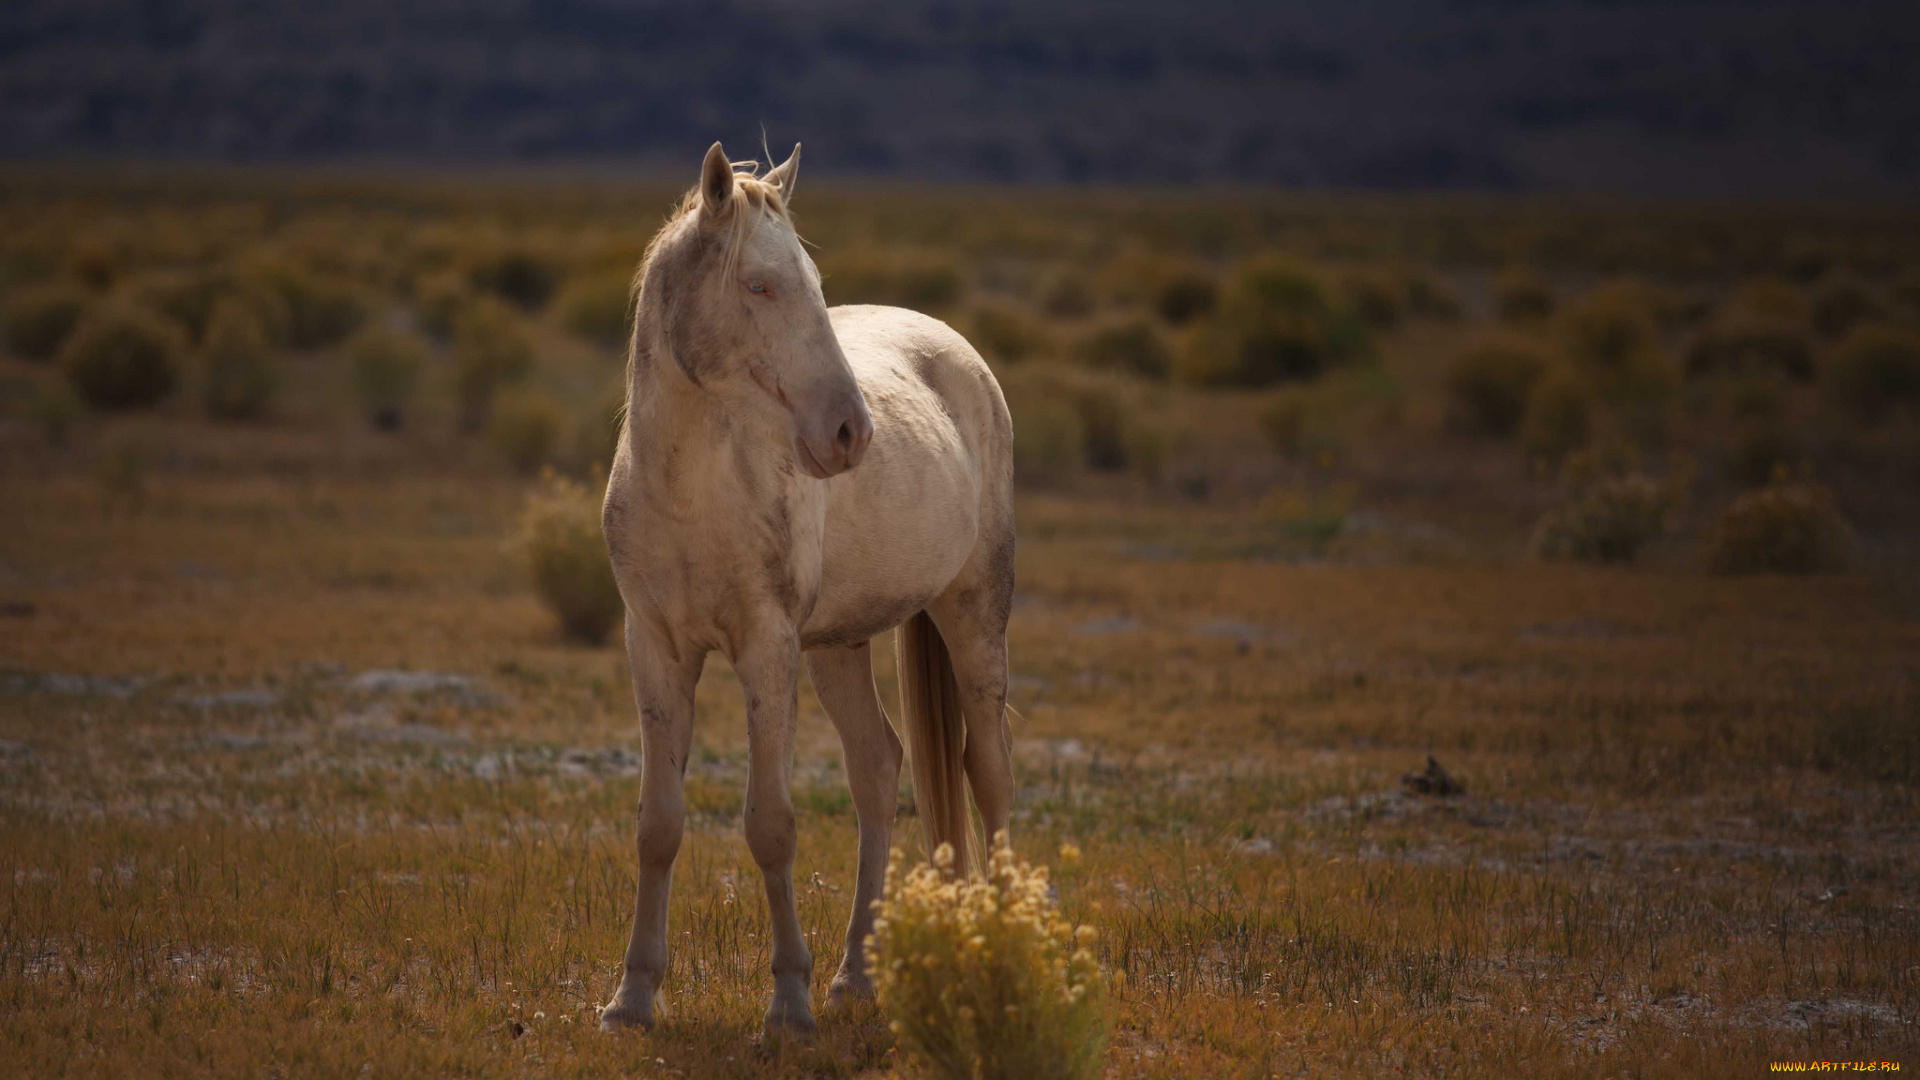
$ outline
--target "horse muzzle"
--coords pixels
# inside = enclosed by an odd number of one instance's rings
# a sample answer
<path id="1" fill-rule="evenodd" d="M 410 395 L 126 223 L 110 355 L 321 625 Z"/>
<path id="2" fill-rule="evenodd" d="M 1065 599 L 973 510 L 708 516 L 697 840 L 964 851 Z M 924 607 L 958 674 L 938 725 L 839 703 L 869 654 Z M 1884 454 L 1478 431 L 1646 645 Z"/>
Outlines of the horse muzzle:
<path id="1" fill-rule="evenodd" d="M 802 469 L 809 475 L 823 480 L 852 469 L 862 460 L 873 435 L 873 421 L 863 397 L 856 391 L 851 397 L 843 399 L 830 408 L 817 411 L 808 423 L 796 422 L 793 441 L 796 458 Z"/>

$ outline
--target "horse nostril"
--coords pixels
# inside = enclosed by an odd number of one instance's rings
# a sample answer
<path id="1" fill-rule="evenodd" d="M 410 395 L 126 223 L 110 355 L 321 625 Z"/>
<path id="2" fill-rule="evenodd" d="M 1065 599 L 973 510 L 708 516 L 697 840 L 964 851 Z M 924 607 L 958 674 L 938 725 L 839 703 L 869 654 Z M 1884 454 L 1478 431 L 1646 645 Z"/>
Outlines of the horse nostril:
<path id="1" fill-rule="evenodd" d="M 835 442 L 838 448 L 844 453 L 850 453 L 853 445 L 854 438 L 850 422 L 843 422 L 836 433 Z"/>

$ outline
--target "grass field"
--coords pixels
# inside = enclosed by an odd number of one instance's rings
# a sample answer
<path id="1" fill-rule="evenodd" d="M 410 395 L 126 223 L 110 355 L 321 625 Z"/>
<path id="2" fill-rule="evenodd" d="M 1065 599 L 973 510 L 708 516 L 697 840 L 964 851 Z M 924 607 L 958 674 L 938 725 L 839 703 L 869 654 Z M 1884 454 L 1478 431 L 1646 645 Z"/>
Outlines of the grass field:
<path id="1" fill-rule="evenodd" d="M 1688 382 L 1635 467 L 1662 476 L 1704 462 L 1693 500 L 1631 566 L 1528 558 L 1527 531 L 1564 489 L 1512 442 L 1451 429 L 1443 370 L 1461 338 L 1495 317 L 1475 296 L 1510 252 L 1449 262 L 1435 237 L 1552 237 L 1551 220 L 1310 203 L 1269 239 L 1423 252 L 1464 299 L 1465 315 L 1378 327 L 1367 362 L 1275 388 L 1202 385 L 995 359 L 1012 382 L 1044 374 L 1068 395 L 1102 387 L 1165 437 L 1164 454 L 1039 461 L 1020 499 L 1019 597 L 1011 632 L 1021 853 L 1052 865 L 1067 916 L 1098 927 L 1100 959 L 1121 976 L 1111 1076 L 1715 1076 L 1763 1073 L 1771 1060 L 1920 1061 L 1920 583 L 1913 574 L 1912 415 L 1870 426 L 1834 419 L 1821 380 L 1775 386 L 1784 419 L 1858 528 L 1849 570 L 1801 575 L 1712 576 L 1693 546 L 1739 482 L 1719 466 L 1727 383 Z M 909 1076 L 877 1009 L 827 1014 L 810 1044 L 761 1038 L 769 952 L 758 874 L 739 834 L 746 743 L 739 686 L 717 657 L 700 689 L 688 839 L 676 870 L 666 1021 L 650 1035 L 600 1035 L 593 1014 L 614 988 L 631 912 L 639 745 L 621 647 L 569 642 L 508 553 L 516 517 L 538 480 L 502 461 L 498 440 L 460 431 L 436 368 L 399 434 L 366 424 L 334 343 L 278 344 L 281 396 L 265 419 L 212 423 L 180 392 L 147 410 L 85 412 L 58 434 L 25 400 L 60 369 L 13 354 L 0 364 L 0 1072 L 37 1076 Z M 1177 204 L 949 229 L 958 201 L 889 196 L 870 230 L 947 253 L 966 273 L 949 317 L 971 327 L 977 304 L 1017 304 L 1066 342 L 1078 317 L 994 292 L 1005 257 L 1022 229 L 1173 237 L 1231 259 L 1236 234 Z M 851 894 L 855 825 L 831 728 L 803 686 L 797 879 L 822 1008 Z M 539 359 L 531 383 L 581 411 L 618 375 L 617 358 L 544 307 L 523 315 Z M 328 252 L 342 281 L 358 273 L 325 222 L 405 199 L 383 190 L 261 208 L 283 249 Z M 1432 755 L 1465 790 L 1442 798 L 1402 786 Z M 512 236 L 548 221 L 522 191 L 493 211 Z M 1274 439 L 1266 416 L 1306 392 L 1307 435 Z M 27 244 L 9 265 L 18 276 L 86 271 Z M 808 221 L 850 245 L 857 209 L 845 195 Z M 552 213 L 557 231 L 630 206 L 575 201 Z M 52 196 L 16 180 L 4 208 L 19 221 Z M 1632 264 L 1630 237 L 1580 249 L 1595 264 Z M 1873 229 L 1834 227 L 1836 251 L 1876 251 Z M 426 310 L 425 287 L 385 284 L 408 310 Z M 1561 270 L 1552 288 L 1575 295 L 1584 271 Z"/>

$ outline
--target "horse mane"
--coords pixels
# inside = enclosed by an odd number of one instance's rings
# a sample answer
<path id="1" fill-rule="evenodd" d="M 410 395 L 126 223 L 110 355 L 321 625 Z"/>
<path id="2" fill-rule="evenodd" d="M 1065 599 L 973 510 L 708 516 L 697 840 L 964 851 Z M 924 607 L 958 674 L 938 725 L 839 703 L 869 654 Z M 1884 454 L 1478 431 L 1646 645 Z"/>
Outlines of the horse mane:
<path id="1" fill-rule="evenodd" d="M 753 160 L 732 162 L 734 184 L 725 211 L 728 216 L 728 232 L 722 260 L 722 275 L 730 277 L 736 271 L 741 251 L 757 220 L 764 215 L 792 224 L 793 219 L 778 186 L 759 177 L 760 162 Z M 675 227 L 698 211 L 704 202 L 697 183 L 685 193 L 647 246 L 630 285 L 628 307 L 635 317 L 627 357 L 627 377 L 630 401 L 635 365 L 640 344 L 642 288 L 649 267 L 664 244 L 683 230 Z"/>

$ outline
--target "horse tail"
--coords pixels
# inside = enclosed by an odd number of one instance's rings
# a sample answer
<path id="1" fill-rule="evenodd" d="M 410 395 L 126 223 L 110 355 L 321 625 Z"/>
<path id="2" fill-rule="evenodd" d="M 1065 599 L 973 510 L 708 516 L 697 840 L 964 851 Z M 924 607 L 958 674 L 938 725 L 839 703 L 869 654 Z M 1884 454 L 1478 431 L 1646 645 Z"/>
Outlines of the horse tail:
<path id="1" fill-rule="evenodd" d="M 895 638 L 901 701 L 908 743 L 916 811 L 922 822 L 929 853 L 943 843 L 952 845 L 955 871 L 962 876 L 985 869 L 984 849 L 973 822 L 964 769 L 965 728 L 959 690 L 948 650 L 930 615 L 921 610 L 901 625 Z"/>

